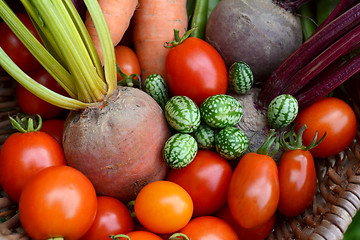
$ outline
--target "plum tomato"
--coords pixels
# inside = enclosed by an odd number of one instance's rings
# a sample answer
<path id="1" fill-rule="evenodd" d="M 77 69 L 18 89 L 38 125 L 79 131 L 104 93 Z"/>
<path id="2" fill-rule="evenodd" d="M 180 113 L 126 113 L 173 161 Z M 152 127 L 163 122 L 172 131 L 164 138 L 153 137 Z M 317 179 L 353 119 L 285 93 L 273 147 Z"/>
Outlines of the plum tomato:
<path id="1" fill-rule="evenodd" d="M 276 213 L 271 217 L 269 221 L 268 221 L 263 224 L 253 228 L 244 228 L 239 225 L 234 219 L 231 214 L 227 205 L 226 205 L 218 211 L 215 216 L 216 216 L 222 219 L 232 226 L 240 240 L 262 240 L 266 239 L 271 232 L 275 224 L 276 217 Z"/>
<path id="2" fill-rule="evenodd" d="M 19 213 L 20 221 L 26 233 L 33 239 L 47 239 L 55 237 L 62 237 L 66 239 L 80 239 L 90 228 L 95 218 L 97 207 L 97 198 L 95 190 L 89 179 L 79 171 L 69 166 L 53 166 L 42 170 L 32 177 L 25 186 L 20 198 L 19 205 Z"/>
<path id="3" fill-rule="evenodd" d="M 230 182 L 228 193 L 228 206 L 231 214 L 239 225 L 245 228 L 253 228 L 263 224 L 268 221 L 274 215 L 278 205 L 280 192 L 278 170 L 276 163 L 270 156 L 253 152 L 249 152 L 242 157 L 235 169 Z"/>
<path id="4" fill-rule="evenodd" d="M 134 208 L 135 214 L 139 222 L 147 229 L 152 232 L 163 234 L 176 232 L 185 226 L 191 219 L 193 212 L 193 203 L 189 194 L 178 184 L 168 181 L 162 180 L 164 181 L 156 181 L 148 184 L 141 189 L 135 200 Z"/>
<path id="5" fill-rule="evenodd" d="M 314 161 L 312 154 L 308 151 L 299 149 L 295 150 L 286 150 L 281 157 L 278 166 L 280 190 L 280 196 L 278 210 L 286 216 L 295 216 L 301 214 L 311 203 L 315 194 L 317 181 L 316 171 Z"/>
<path id="6" fill-rule="evenodd" d="M 195 101 L 198 106 L 207 98 L 213 95 L 220 94 L 225 94 L 228 86 L 228 77 L 226 65 L 220 54 L 208 43 L 201 39 L 193 37 L 189 37 L 184 41 L 182 43 L 171 48 L 166 58 L 165 67 L 166 76 L 165 77 L 170 93 L 174 95 L 183 95 L 188 97 Z"/>
<path id="7" fill-rule="evenodd" d="M 168 180 L 176 183 L 183 187 L 190 195 L 193 201 L 194 207 L 194 216 L 211 215 L 217 211 L 227 203 L 227 192 L 232 173 L 232 169 L 229 162 L 214 151 L 204 150 L 199 150 L 194 159 L 187 167 L 180 169 L 171 169 L 168 174 L 167 179 Z"/>
<path id="8" fill-rule="evenodd" d="M 136 74 L 140 75 L 141 72 L 140 65 L 138 58 L 136 54 L 130 47 L 123 45 L 117 45 L 115 48 L 115 53 L 116 61 L 121 71 L 127 75 Z M 122 80 L 122 78 L 118 72 L 117 77 L 118 75 L 118 81 Z"/>
<path id="9" fill-rule="evenodd" d="M 324 158 L 332 156 L 346 149 L 351 144 L 355 137 L 357 129 L 357 121 L 356 116 L 352 108 L 343 100 L 333 97 L 325 97 L 299 112 L 297 117 L 294 122 L 294 124 L 301 123 L 297 125 L 296 131 L 305 123 L 307 127 L 302 136 L 304 145 L 309 145 L 314 138 L 316 131 L 318 132 L 318 136 L 323 136 L 326 131 L 325 139 L 317 146 L 310 151 L 314 157 L 320 158 Z"/>

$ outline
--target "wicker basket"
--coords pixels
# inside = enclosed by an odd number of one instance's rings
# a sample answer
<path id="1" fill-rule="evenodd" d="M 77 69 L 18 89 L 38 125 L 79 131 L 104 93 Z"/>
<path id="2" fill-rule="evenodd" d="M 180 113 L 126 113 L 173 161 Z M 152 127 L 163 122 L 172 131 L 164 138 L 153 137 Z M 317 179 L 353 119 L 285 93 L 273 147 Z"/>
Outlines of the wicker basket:
<path id="1" fill-rule="evenodd" d="M 316 162 L 318 181 L 317 191 L 312 204 L 303 214 L 295 217 L 288 218 L 278 214 L 277 221 L 274 230 L 267 239 L 319 239 L 335 240 L 342 239 L 345 232 L 360 207 L 360 133 L 359 129 L 356 138 L 351 146 L 343 152 L 336 156 L 326 159 L 317 159 Z M 13 131 L 8 120 L 8 115 L 17 114 L 20 110 L 17 105 L 14 92 L 15 81 L 0 69 L 0 146 Z M 0 240 L 5 239 L 29 239 L 22 229 L 16 212 L 17 208 L 16 204 L 8 199 L 2 191 L 0 198 L 0 220 L 4 221 L 0 226 Z M 359 76 L 355 76 L 346 83 L 347 88 L 353 98 L 349 102 L 353 107 L 360 120 L 360 112 L 358 108 L 360 100 L 359 91 L 360 87 Z"/>

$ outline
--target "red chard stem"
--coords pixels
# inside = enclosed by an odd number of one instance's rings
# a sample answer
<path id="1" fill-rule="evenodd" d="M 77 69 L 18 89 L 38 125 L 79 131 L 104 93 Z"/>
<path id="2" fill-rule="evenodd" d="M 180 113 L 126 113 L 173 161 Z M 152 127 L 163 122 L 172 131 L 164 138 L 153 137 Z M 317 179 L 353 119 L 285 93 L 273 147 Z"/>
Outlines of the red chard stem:
<path id="1" fill-rule="evenodd" d="M 315 85 L 313 85 L 305 91 L 300 93 L 295 96 L 298 101 L 299 107 L 304 108 L 319 100 L 354 75 L 360 71 L 360 54 L 358 54 L 339 67 L 332 71 L 331 70 L 322 75 L 318 80 Z"/>
<path id="2" fill-rule="evenodd" d="M 268 105 L 272 99 L 279 95 L 280 93 L 287 84 L 290 78 L 294 75 L 316 56 L 355 26 L 357 26 L 360 22 L 360 2 L 343 14 L 332 21 L 310 37 L 281 64 L 271 75 L 264 84 L 260 96 L 261 104 Z"/>
<path id="3" fill-rule="evenodd" d="M 346 53 L 348 50 L 353 48 L 353 46 L 360 42 L 360 25 L 359 25 L 337 41 L 320 54 L 309 63 L 305 67 L 300 70 L 288 81 L 286 87 L 280 93 L 286 93 L 291 95 L 295 95 L 301 88 L 316 76 L 329 65 L 338 58 Z"/>

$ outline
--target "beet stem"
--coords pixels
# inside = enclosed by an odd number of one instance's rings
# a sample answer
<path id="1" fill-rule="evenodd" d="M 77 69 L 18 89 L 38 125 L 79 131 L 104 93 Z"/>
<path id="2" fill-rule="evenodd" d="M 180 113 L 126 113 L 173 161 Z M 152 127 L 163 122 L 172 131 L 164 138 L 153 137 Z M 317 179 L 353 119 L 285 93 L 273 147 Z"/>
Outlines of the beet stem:
<path id="1" fill-rule="evenodd" d="M 315 85 L 311 86 L 307 91 L 302 92 L 295 96 L 298 101 L 300 108 L 305 108 L 323 97 L 329 93 L 355 74 L 360 71 L 360 53 L 349 60 L 344 64 L 332 71 L 331 70 L 322 75 L 318 80 Z"/>
<path id="2" fill-rule="evenodd" d="M 317 55 L 325 49 L 342 35 L 358 24 L 360 21 L 360 3 L 359 3 L 347 11 L 343 14 L 332 21 L 309 38 L 282 63 L 271 75 L 263 85 L 260 95 L 260 101 L 264 104 L 269 104 L 270 101 L 277 96 L 285 86 L 290 78 L 295 74 Z"/>
<path id="3" fill-rule="evenodd" d="M 291 12 L 295 12 L 295 11 L 299 10 L 300 6 L 301 6 L 306 3 L 311 1 L 313 0 L 278 0 L 277 3 L 278 5 L 286 10 Z"/>
<path id="4" fill-rule="evenodd" d="M 360 41 L 360 25 L 359 25 L 337 41 L 320 54 L 309 63 L 303 68 L 299 71 L 287 82 L 286 87 L 279 93 L 288 93 L 286 94 L 294 95 L 318 74 L 334 61 L 344 54 L 355 45 Z"/>

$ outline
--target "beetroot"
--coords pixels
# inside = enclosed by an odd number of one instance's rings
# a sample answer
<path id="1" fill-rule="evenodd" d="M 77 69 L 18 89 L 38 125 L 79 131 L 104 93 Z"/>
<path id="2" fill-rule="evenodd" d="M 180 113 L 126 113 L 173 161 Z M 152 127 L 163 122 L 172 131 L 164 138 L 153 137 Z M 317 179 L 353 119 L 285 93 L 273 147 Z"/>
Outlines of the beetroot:
<path id="1" fill-rule="evenodd" d="M 208 20 L 206 30 L 206 40 L 219 51 L 228 67 L 236 61 L 242 61 L 247 63 L 253 71 L 255 83 L 264 82 L 269 75 L 280 65 L 283 60 L 300 46 L 302 42 L 302 31 L 300 19 L 289 11 L 288 11 L 269 0 L 221 0 L 211 14 Z"/>
<path id="2" fill-rule="evenodd" d="M 106 102 L 100 103 L 96 106 L 87 108 L 83 111 L 73 112 L 66 118 L 63 140 L 64 151 L 68 164 L 84 173 L 93 183 L 98 194 L 115 197 L 123 201 L 133 200 L 141 188 L 148 183 L 157 180 L 163 179 L 167 172 L 167 167 L 162 157 L 162 148 L 165 142 L 170 136 L 170 131 L 162 110 L 158 104 L 146 93 L 138 89 L 127 87 L 119 87 Z"/>

